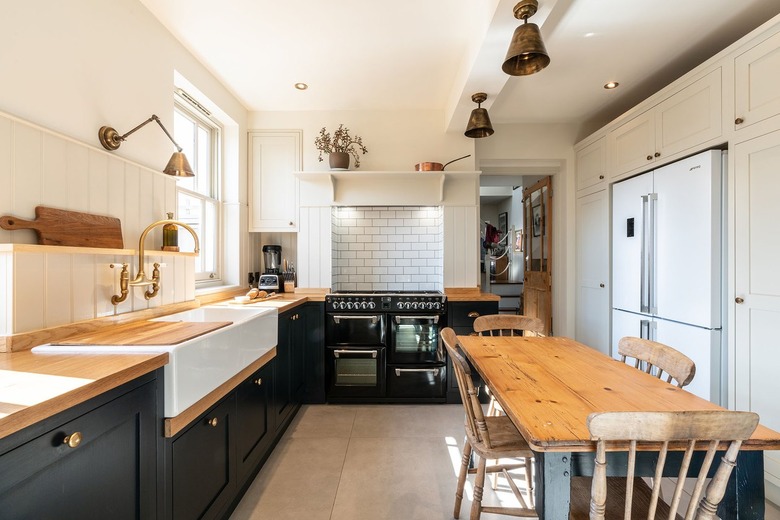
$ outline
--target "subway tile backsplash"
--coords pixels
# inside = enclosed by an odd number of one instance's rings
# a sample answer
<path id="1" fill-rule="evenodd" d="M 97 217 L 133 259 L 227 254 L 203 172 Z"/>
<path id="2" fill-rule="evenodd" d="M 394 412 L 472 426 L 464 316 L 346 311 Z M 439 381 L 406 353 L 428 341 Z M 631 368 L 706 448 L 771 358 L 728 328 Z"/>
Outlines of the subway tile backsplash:
<path id="1" fill-rule="evenodd" d="M 441 207 L 400 206 L 386 207 L 342 207 L 332 207 L 332 290 L 337 291 L 391 291 L 396 290 L 413 291 L 434 290 L 443 291 L 443 220 Z"/>

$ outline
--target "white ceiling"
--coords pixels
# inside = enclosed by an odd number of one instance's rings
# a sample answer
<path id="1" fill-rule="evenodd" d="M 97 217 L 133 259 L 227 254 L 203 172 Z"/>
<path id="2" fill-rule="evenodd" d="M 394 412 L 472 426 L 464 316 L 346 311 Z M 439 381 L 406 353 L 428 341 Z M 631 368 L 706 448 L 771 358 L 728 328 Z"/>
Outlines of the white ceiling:
<path id="1" fill-rule="evenodd" d="M 326 2 L 307 0 L 186 0 L 140 0 L 144 5 L 252 111 L 444 109 L 449 130 L 461 130 L 474 106 L 469 97 L 476 91 L 487 91 L 489 98 L 485 105 L 494 124 L 525 122 L 576 122 L 591 132 L 780 12 L 779 0 L 540 0 L 540 11 L 528 20 L 540 25 L 552 64 L 532 77 L 509 77 L 500 70 L 513 29 L 520 23 L 511 15 L 515 0 L 333 0 Z M 612 92 L 601 88 L 608 80 L 620 81 L 620 87 Z M 306 92 L 293 89 L 296 81 L 310 84 Z"/>

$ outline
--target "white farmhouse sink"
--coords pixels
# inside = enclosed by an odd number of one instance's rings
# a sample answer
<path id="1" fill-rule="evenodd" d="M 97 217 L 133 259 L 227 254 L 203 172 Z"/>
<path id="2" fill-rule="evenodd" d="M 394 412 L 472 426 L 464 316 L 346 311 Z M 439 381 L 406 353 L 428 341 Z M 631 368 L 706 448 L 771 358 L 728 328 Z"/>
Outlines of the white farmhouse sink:
<path id="1" fill-rule="evenodd" d="M 169 362 L 164 368 L 164 385 L 165 417 L 175 417 L 277 345 L 278 329 L 278 311 L 274 308 L 252 307 L 228 307 L 215 305 L 202 307 L 154 319 L 153 321 L 218 322 L 232 322 L 232 324 L 175 345 L 43 345 L 32 348 L 33 352 L 72 353 L 85 352 L 125 353 L 138 352 L 169 352 Z"/>

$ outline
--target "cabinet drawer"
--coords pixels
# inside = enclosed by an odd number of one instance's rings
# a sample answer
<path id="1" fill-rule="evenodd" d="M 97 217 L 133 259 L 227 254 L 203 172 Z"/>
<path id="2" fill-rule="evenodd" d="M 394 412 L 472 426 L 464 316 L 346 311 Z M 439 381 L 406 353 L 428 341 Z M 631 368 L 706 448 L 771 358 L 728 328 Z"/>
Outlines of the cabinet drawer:
<path id="1" fill-rule="evenodd" d="M 131 519 L 156 517 L 155 386 L 156 382 L 150 382 L 31 440 L 0 456 L 0 515 L 4 518 L 94 518 Z"/>
<path id="2" fill-rule="evenodd" d="M 475 301 L 471 302 L 449 302 L 449 323 L 452 328 L 466 328 L 473 331 L 473 322 L 477 317 L 487 315 L 498 314 L 498 301 Z"/>

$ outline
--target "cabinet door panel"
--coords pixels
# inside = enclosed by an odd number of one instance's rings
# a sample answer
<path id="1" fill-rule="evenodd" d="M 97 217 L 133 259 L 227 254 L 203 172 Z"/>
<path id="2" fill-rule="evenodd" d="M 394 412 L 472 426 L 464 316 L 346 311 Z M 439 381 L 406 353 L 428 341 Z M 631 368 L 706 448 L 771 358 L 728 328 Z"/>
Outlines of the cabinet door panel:
<path id="1" fill-rule="evenodd" d="M 660 104 L 654 109 L 657 113 L 657 148 L 661 158 L 667 157 L 718 137 L 722 134 L 722 118 L 721 69 L 717 69 L 678 92 Z"/>
<path id="2" fill-rule="evenodd" d="M 272 394 L 273 362 L 267 364 L 238 387 L 236 393 L 236 425 L 237 423 L 236 443 L 238 474 L 238 482 L 241 483 L 250 474 L 272 443 L 275 432 Z"/>
<path id="3" fill-rule="evenodd" d="M 149 383 L 8 452 L 0 457 L 0 515 L 4 518 L 30 518 L 135 519 L 156 517 L 156 465 L 154 439 L 158 433 L 155 427 L 155 383 Z M 66 436 L 76 432 L 81 435 L 81 442 L 72 448 L 63 443 Z"/>
<path id="4" fill-rule="evenodd" d="M 576 153 L 577 189 L 580 190 L 593 186 L 606 183 L 606 138 L 603 137 L 583 148 Z"/>
<path id="5" fill-rule="evenodd" d="M 235 487 L 233 446 L 231 440 L 231 435 L 234 401 L 231 397 L 207 413 L 205 417 L 197 421 L 185 432 L 172 442 L 172 506 L 174 519 L 215 518 L 232 498 Z"/>
<path id="6" fill-rule="evenodd" d="M 300 171 L 302 166 L 301 151 L 302 132 L 294 130 L 286 131 L 254 131 L 249 133 L 249 165 L 250 169 L 249 192 L 250 197 L 249 204 L 250 216 L 249 231 L 297 231 L 298 221 L 298 198 L 299 182 L 294 173 Z"/>
<path id="7" fill-rule="evenodd" d="M 609 271 L 609 200 L 606 189 L 577 199 L 576 217 L 577 225 L 577 300 L 575 336 L 577 340 L 604 353 L 609 355 L 609 291 L 608 287 Z"/>
<path id="8" fill-rule="evenodd" d="M 653 110 L 649 110 L 631 120 L 609 133 L 610 148 L 610 169 L 613 177 L 643 167 L 651 167 L 654 160 L 655 146 L 655 118 Z"/>
<path id="9" fill-rule="evenodd" d="M 777 86 L 780 81 L 780 33 L 775 35 L 745 52 L 735 59 L 735 116 L 744 120 L 742 124 L 735 125 L 736 129 L 741 129 L 780 113 L 780 90 Z"/>

